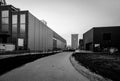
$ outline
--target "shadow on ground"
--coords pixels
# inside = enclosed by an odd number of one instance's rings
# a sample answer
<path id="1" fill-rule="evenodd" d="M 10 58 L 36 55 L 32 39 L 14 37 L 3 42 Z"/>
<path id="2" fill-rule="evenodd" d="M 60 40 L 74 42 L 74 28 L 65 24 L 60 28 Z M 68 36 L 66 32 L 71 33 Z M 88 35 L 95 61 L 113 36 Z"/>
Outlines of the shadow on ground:
<path id="1" fill-rule="evenodd" d="M 6 58 L 4 59 L 0 59 L 0 75 L 4 75 L 3 74 L 8 72 L 9 71 L 21 66 L 26 65 L 24 64 L 32 62 L 40 58 L 44 57 L 55 54 L 56 53 L 49 53 L 47 54 L 38 54 L 30 55 L 32 54 L 26 55 L 18 56 Z"/>

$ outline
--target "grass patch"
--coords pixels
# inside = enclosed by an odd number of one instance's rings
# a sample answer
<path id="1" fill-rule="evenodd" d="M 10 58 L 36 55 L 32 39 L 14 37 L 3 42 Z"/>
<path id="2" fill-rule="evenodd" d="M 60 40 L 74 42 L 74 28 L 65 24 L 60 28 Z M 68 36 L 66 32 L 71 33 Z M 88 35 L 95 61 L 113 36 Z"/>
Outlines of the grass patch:
<path id="1" fill-rule="evenodd" d="M 120 55 L 113 55 L 102 53 L 78 53 L 71 55 L 76 58 L 74 59 L 77 60 L 80 64 L 84 66 L 93 72 L 95 72 L 95 73 L 100 75 L 106 78 L 108 78 L 114 81 L 120 81 L 119 74 L 120 76 Z"/>

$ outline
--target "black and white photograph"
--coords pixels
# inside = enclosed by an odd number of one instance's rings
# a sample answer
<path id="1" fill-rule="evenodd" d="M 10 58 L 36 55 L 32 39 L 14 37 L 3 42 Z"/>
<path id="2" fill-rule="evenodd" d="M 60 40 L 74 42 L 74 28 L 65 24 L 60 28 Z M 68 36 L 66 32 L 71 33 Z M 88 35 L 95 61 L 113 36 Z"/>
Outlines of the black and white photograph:
<path id="1" fill-rule="evenodd" d="M 120 81 L 120 34 L 120 0 L 0 0 L 0 81 Z"/>

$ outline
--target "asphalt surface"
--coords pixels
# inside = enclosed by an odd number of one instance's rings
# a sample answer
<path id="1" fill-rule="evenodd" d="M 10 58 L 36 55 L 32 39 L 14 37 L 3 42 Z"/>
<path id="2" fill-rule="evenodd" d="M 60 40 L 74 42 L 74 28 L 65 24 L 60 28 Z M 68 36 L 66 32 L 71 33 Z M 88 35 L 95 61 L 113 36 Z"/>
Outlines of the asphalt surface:
<path id="1" fill-rule="evenodd" d="M 13 70 L 1 76 L 0 77 L 0 81 L 89 81 L 88 79 L 81 74 L 75 70 L 75 69 L 72 65 L 69 59 L 69 58 L 72 53 L 73 52 L 64 52 L 62 53 L 61 53 L 54 55 L 39 59 L 33 62 L 27 64 L 23 66 Z"/>

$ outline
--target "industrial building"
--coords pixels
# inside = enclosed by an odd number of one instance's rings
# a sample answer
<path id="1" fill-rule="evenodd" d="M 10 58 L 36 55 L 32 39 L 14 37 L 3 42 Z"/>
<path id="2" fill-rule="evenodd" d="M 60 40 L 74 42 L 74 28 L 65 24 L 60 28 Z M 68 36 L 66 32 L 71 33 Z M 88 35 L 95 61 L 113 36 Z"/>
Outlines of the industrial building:
<path id="1" fill-rule="evenodd" d="M 85 33 L 83 35 L 84 47 L 86 50 L 97 51 L 102 51 L 107 48 L 113 47 L 118 49 L 120 52 L 120 36 L 119 38 L 120 34 L 120 26 L 111 26 L 109 27 L 95 27 L 91 29 Z"/>
<path id="2" fill-rule="evenodd" d="M 71 48 L 73 49 L 77 49 L 78 47 L 78 34 L 72 34 L 71 37 Z"/>
<path id="3" fill-rule="evenodd" d="M 79 39 L 79 48 L 80 50 L 84 50 L 84 44 L 83 39 Z"/>
<path id="4" fill-rule="evenodd" d="M 0 45 L 6 46 L 9 45 L 13 45 L 15 46 L 15 50 L 34 50 L 43 51 L 47 51 L 55 49 L 64 49 L 66 46 L 66 40 L 64 39 L 59 35 L 47 26 L 46 22 L 44 22 L 40 20 L 33 15 L 28 11 L 21 11 L 20 9 L 16 8 L 15 7 L 11 5 L 7 5 L 5 1 L 6 0 L 1 0 L 0 3 Z"/>

